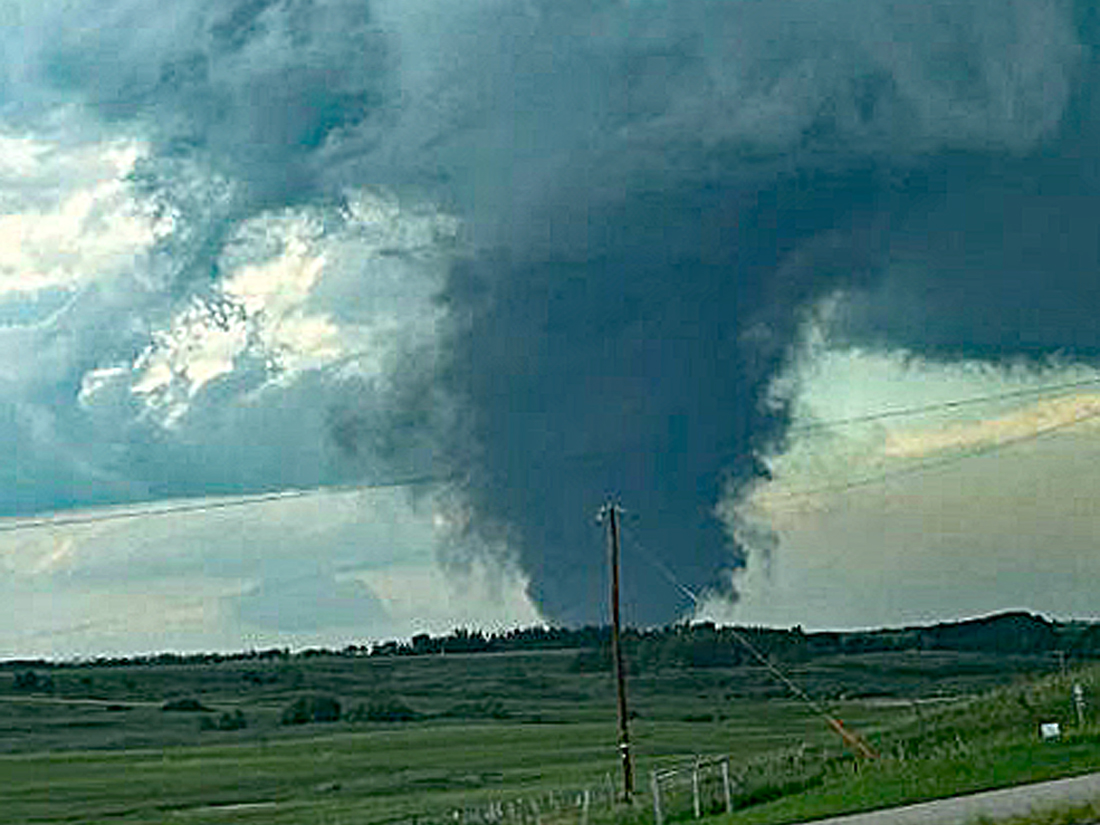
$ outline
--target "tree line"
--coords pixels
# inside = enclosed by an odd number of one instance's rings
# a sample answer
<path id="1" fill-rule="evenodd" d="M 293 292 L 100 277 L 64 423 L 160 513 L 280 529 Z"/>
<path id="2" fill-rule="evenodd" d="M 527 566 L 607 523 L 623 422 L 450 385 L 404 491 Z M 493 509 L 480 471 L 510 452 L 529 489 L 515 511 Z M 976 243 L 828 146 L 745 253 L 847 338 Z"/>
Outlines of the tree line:
<path id="1" fill-rule="evenodd" d="M 631 660 L 643 666 L 727 667 L 753 663 L 755 657 L 737 638 L 745 638 L 759 651 L 780 661 L 802 661 L 822 656 L 843 654 L 927 650 L 1035 655 L 1060 652 L 1068 658 L 1100 658 L 1100 622 L 1058 622 L 1022 610 L 962 621 L 880 630 L 804 632 L 802 628 L 722 627 L 711 623 L 675 624 L 653 629 L 626 629 L 623 634 L 624 649 Z M 611 638 L 608 626 L 562 627 L 538 626 L 491 632 L 459 628 L 444 636 L 417 634 L 410 639 L 348 645 L 340 649 L 313 648 L 293 652 L 287 647 L 229 653 L 167 653 L 130 657 L 107 657 L 61 663 L 38 660 L 4 661 L 4 668 L 179 665 L 205 665 L 229 662 L 305 660 L 316 657 L 392 657 L 558 650 L 587 651 L 591 656 L 578 658 L 578 667 L 602 667 Z"/>

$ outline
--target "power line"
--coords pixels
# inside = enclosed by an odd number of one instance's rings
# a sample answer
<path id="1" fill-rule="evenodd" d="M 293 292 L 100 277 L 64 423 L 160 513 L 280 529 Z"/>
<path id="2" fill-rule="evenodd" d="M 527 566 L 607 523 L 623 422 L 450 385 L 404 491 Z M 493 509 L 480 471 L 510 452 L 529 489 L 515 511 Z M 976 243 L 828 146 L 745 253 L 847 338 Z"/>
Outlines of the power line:
<path id="1" fill-rule="evenodd" d="M 95 523 L 237 508 L 266 503 L 348 492 L 406 487 L 451 481 L 462 474 L 455 473 L 444 476 L 425 476 L 367 484 L 337 485 L 308 489 L 285 490 L 216 501 L 186 501 L 155 507 L 136 509 L 83 512 L 71 515 L 56 515 L 8 522 L 0 521 L 0 534 L 41 528 L 75 526 Z M 999 401 L 1100 386 L 1100 378 L 1096 378 L 918 406 L 791 426 L 787 433 L 797 433 L 903 417 Z M 1028 435 L 973 450 L 938 461 L 841 484 L 794 492 L 779 497 L 785 499 L 801 498 L 827 492 L 840 492 L 884 482 L 894 478 L 923 472 L 970 458 L 984 455 L 1082 423 L 1100 415 L 1096 413 L 1036 431 Z M 561 456 L 567 462 L 580 462 L 619 455 L 619 451 L 603 450 L 589 450 Z"/>
<path id="2" fill-rule="evenodd" d="M 723 628 L 760 663 L 775 679 L 781 683 L 795 696 L 826 722 L 842 739 L 851 748 L 864 758 L 877 758 L 878 755 L 863 738 L 843 725 L 834 713 L 830 712 L 826 706 L 813 698 L 787 675 L 767 656 L 763 653 L 739 630 L 735 627 L 727 625 Z M 698 610 L 701 601 L 693 590 L 681 582 L 674 572 L 634 537 L 631 542 L 654 567 L 661 572 L 671 585 L 686 595 Z"/>
<path id="3" fill-rule="evenodd" d="M 76 526 L 98 523 L 241 508 L 261 504 L 353 492 L 411 487 L 450 481 L 458 478 L 460 474 L 455 473 L 445 476 L 423 476 L 397 480 L 360 484 L 327 486 L 308 489 L 297 489 L 242 496 L 219 500 L 179 501 L 159 506 L 151 506 L 138 509 L 112 509 L 84 511 L 70 515 L 56 514 L 42 517 L 21 519 L 8 522 L 0 522 L 0 534 L 37 529 Z"/>
<path id="4" fill-rule="evenodd" d="M 1052 393 L 1066 392 L 1077 389 L 1100 386 L 1100 378 L 1077 381 L 974 397 L 865 414 L 832 420 L 793 425 L 787 429 L 788 433 L 806 432 L 864 423 L 893 418 L 909 417 L 937 411 L 950 410 L 1004 400 L 1040 396 Z"/>
<path id="5" fill-rule="evenodd" d="M 843 493 L 852 490 L 889 482 L 893 479 L 915 475 L 949 466 L 970 459 L 993 454 L 1079 425 L 1100 417 L 1100 409 L 1069 421 L 1060 422 L 1023 435 L 972 448 L 961 453 L 935 460 L 927 461 L 915 466 L 900 468 L 895 471 L 848 481 L 844 483 L 776 494 L 770 499 L 781 501 L 803 499 L 827 493 Z"/>

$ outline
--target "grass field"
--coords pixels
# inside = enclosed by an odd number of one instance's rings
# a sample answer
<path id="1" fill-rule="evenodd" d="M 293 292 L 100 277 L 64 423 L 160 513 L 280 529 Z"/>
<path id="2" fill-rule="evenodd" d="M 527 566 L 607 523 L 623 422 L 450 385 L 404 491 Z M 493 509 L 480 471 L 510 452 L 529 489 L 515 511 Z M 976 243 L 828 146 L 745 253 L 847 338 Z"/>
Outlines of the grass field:
<path id="1" fill-rule="evenodd" d="M 25 669 L 0 669 L 0 823 L 229 823 L 376 823 L 447 818 L 455 809 L 607 789 L 617 770 L 613 685 L 608 673 L 578 671 L 576 651 L 379 658 L 334 657 L 196 665 L 39 668 L 39 688 L 27 690 Z M 841 751 L 831 731 L 802 704 L 791 700 L 760 667 L 694 669 L 674 668 L 634 677 L 630 684 L 638 784 L 644 788 L 650 768 L 702 754 L 730 754 L 736 766 L 767 760 L 769 754 L 807 748 L 835 762 Z M 939 653 L 836 656 L 791 669 L 795 679 L 871 739 L 885 742 L 892 730 L 910 731 L 971 695 L 1052 667 L 1048 659 Z M 286 725 L 279 720 L 294 699 L 317 694 L 338 698 L 346 718 L 339 722 Z M 404 722 L 347 721 L 349 712 L 374 706 L 403 708 L 416 716 Z M 753 809 L 746 821 L 783 821 L 782 802 Z M 799 804 L 829 808 L 828 788 L 822 784 Z M 223 717 L 245 721 L 234 730 L 217 730 Z M 1080 762 L 1092 759 L 1092 744 L 1084 743 Z M 167 702 L 202 710 L 163 710 Z"/>
<path id="2" fill-rule="evenodd" d="M 878 760 L 858 763 L 853 759 L 837 759 L 820 771 L 811 787 L 744 810 L 722 820 L 733 825 L 777 825 L 844 813 L 884 808 L 942 797 L 1080 774 L 1100 769 L 1100 730 L 1094 710 L 1085 709 L 1079 721 L 1072 697 L 1074 683 L 1087 687 L 1088 696 L 1095 696 L 1100 683 L 1100 667 L 1079 668 L 1065 677 L 1051 676 L 980 694 L 881 730 L 872 739 L 882 754 Z M 1043 741 L 1039 735 L 1040 722 L 1059 722 L 1063 733 L 1057 740 Z M 1058 813 L 1071 823 L 1085 808 Z M 1036 818 L 1040 822 L 1057 820 Z"/>

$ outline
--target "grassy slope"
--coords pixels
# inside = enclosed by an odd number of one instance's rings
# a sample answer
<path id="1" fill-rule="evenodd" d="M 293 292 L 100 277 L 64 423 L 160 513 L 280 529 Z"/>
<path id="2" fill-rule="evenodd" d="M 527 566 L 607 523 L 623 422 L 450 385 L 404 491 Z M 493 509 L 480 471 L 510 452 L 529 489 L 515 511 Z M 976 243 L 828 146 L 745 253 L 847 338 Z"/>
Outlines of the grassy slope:
<path id="1" fill-rule="evenodd" d="M 616 769 L 613 685 L 608 673 L 575 673 L 571 652 L 433 657 L 379 660 L 322 658 L 305 661 L 162 667 L 75 668 L 55 671 L 53 694 L 13 691 L 11 673 L 0 672 L 0 753 L 1 822 L 154 823 L 185 817 L 186 822 L 370 823 L 487 800 L 512 800 L 542 792 L 602 786 Z M 731 753 L 736 763 L 805 744 L 818 748 L 835 745 L 830 731 L 801 705 L 788 700 L 758 667 L 735 670 L 668 670 L 633 678 L 631 690 L 639 784 L 645 788 L 649 769 L 699 753 Z M 939 655 L 843 657 L 806 666 L 793 674 L 817 696 L 831 696 L 845 721 L 885 742 L 887 725 L 913 725 L 913 705 L 834 697 L 855 694 L 928 695 L 943 690 L 965 694 L 1046 664 L 1042 660 Z M 379 698 L 396 698 L 424 715 L 420 721 L 401 724 L 349 723 L 288 727 L 277 724 L 281 710 L 295 697 L 316 690 L 336 695 L 347 708 Z M 199 714 L 162 712 L 165 699 L 192 695 L 216 713 L 241 709 L 250 723 L 244 731 L 199 731 Z M 265 804 L 265 807 L 227 809 L 210 806 Z M 853 777 L 847 793 L 867 777 Z"/>
<path id="2" fill-rule="evenodd" d="M 1084 683 L 1093 697 L 1100 682 L 1100 669 L 1088 668 L 1067 679 L 1052 677 L 991 692 L 884 731 L 874 738 L 884 757 L 874 763 L 858 766 L 851 760 L 838 762 L 823 774 L 817 786 L 735 814 L 722 820 L 742 825 L 773 825 L 906 804 L 940 797 L 1062 777 L 1100 769 L 1100 730 L 1092 712 L 1083 727 L 1077 727 L 1070 694 L 1072 680 Z M 1038 740 L 1039 721 L 1060 721 L 1067 732 L 1060 742 L 1045 743 Z"/>
<path id="3" fill-rule="evenodd" d="M 55 671 L 53 694 L 14 692 L 11 678 L 0 672 L 0 751 L 10 755 L 0 758 L 0 822 L 160 822 L 185 811 L 189 822 L 373 822 L 485 800 L 509 800 L 542 792 L 601 787 L 617 769 L 613 685 L 607 673 L 574 673 L 572 653 L 428 657 L 384 660 L 320 659 L 289 663 L 236 663 L 206 667 L 85 668 Z M 742 671 L 670 671 L 633 680 L 634 738 L 642 779 L 653 764 L 697 753 L 736 752 L 742 759 L 805 741 L 826 741 L 830 734 L 798 704 L 766 697 L 771 687 L 757 669 Z M 298 695 L 319 691 L 338 696 L 346 709 L 381 697 L 396 698 L 425 716 L 420 721 L 398 724 L 345 722 L 288 727 L 279 724 L 280 711 Z M 239 731 L 199 731 L 199 719 L 238 709 L 244 711 L 249 727 Z M 214 713 L 162 712 L 163 701 L 193 695 Z M 853 717 L 872 725 L 897 711 L 851 704 Z M 213 811 L 208 806 L 275 802 L 275 807 Z"/>

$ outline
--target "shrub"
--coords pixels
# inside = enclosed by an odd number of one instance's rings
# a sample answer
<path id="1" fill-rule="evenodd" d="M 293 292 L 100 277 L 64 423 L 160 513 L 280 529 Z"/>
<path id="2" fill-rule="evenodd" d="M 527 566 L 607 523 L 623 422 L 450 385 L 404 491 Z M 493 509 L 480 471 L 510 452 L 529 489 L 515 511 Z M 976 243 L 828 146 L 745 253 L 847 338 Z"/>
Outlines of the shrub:
<path id="1" fill-rule="evenodd" d="M 285 725 L 296 724 L 304 724 L 314 722 L 334 722 L 339 721 L 341 714 L 341 706 L 338 700 L 331 696 L 323 694 L 317 694 L 298 698 L 284 709 L 280 722 Z"/>
<path id="2" fill-rule="evenodd" d="M 211 709 L 203 705 L 199 700 L 189 697 L 169 700 L 162 705 L 162 711 L 195 712 L 209 712 Z"/>
<path id="3" fill-rule="evenodd" d="M 242 673 L 242 680 L 256 686 L 262 686 L 268 684 L 273 684 L 279 682 L 279 674 L 275 672 L 266 672 L 253 670 L 249 670 Z"/>
<path id="4" fill-rule="evenodd" d="M 245 716 L 239 708 L 230 713 L 224 711 L 219 718 L 217 724 L 217 729 L 225 731 L 233 731 L 243 729 L 247 727 L 247 721 Z"/>
<path id="5" fill-rule="evenodd" d="M 363 722 L 404 722 L 413 721 L 420 718 L 421 714 L 409 707 L 398 698 L 393 697 L 375 700 L 367 705 L 358 705 L 350 712 L 348 717 L 350 721 Z"/>
<path id="6" fill-rule="evenodd" d="M 13 686 L 15 690 L 31 692 L 51 692 L 55 689 L 52 677 L 48 675 L 41 676 L 33 671 L 26 671 L 15 674 L 14 679 Z"/>

